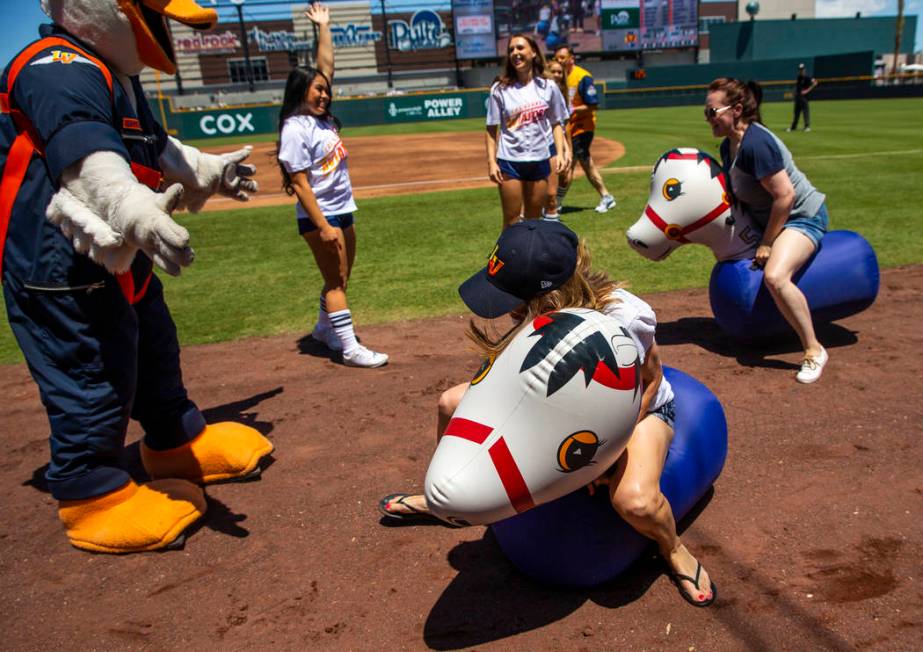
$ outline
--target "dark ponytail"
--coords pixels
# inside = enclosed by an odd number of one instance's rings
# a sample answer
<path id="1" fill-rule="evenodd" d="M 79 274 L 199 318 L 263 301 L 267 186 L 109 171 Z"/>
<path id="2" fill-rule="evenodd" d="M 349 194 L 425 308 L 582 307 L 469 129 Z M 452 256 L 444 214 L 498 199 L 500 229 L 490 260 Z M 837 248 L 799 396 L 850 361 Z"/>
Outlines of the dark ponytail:
<path id="1" fill-rule="evenodd" d="M 755 122 L 762 123 L 760 108 L 763 96 L 762 87 L 755 81 L 744 82 L 733 78 L 717 78 L 709 85 L 708 92 L 721 91 L 725 93 L 726 105 L 731 106 L 741 103 L 742 109 L 741 118 L 750 123 Z"/>
<path id="2" fill-rule="evenodd" d="M 323 78 L 327 84 L 330 97 L 326 112 L 318 118 L 333 121 L 339 131 L 341 127 L 340 121 L 329 112 L 333 101 L 332 88 L 330 81 L 321 71 L 310 67 L 296 67 L 291 70 L 286 81 L 283 100 L 280 111 L 278 125 L 280 140 L 277 144 L 276 155 L 276 161 L 280 169 L 282 177 L 282 189 L 290 196 L 294 194 L 291 177 L 282 163 L 278 159 L 279 149 L 281 145 L 281 134 L 285 121 L 290 117 L 304 113 L 304 99 L 311 84 L 317 76 Z"/>

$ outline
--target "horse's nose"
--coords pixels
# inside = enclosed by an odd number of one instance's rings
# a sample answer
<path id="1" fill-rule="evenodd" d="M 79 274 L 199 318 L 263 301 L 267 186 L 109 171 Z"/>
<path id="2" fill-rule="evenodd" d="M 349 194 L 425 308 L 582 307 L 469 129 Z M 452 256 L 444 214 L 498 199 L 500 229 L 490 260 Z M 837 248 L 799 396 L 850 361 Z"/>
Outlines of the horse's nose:
<path id="1" fill-rule="evenodd" d="M 484 448 L 471 449 L 471 443 L 444 437 L 436 451 L 425 478 L 424 489 L 428 505 L 437 516 L 452 522 L 479 523 L 489 523 L 512 515 L 516 512 L 488 449 Z"/>

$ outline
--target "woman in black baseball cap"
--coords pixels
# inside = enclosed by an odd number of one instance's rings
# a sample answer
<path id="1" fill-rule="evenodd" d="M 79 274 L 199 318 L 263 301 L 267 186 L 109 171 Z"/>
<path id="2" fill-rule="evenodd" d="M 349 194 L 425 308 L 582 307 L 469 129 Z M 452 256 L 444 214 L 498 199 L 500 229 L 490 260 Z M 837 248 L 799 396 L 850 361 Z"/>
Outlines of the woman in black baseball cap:
<path id="1" fill-rule="evenodd" d="M 616 319 L 634 342 L 639 353 L 643 390 L 639 420 L 625 450 L 618 462 L 589 486 L 591 493 L 599 485 L 608 485 L 611 503 L 622 518 L 642 534 L 655 540 L 683 599 L 702 608 L 713 603 L 717 590 L 706 572 L 678 538 L 672 510 L 660 490 L 660 477 L 673 434 L 675 411 L 673 390 L 665 379 L 655 339 L 656 316 L 650 306 L 601 272 L 591 270 L 589 250 L 570 229 L 556 221 L 525 221 L 510 226 L 500 236 L 484 268 L 465 281 L 458 290 L 464 302 L 477 316 L 490 319 L 512 314 L 515 324 L 503 334 L 493 338 L 472 320 L 468 331 L 486 365 L 500 354 L 521 329 L 530 325 L 537 316 L 568 308 L 590 308 Z M 386 496 L 378 503 L 383 523 L 442 522 L 432 515 L 422 494 L 397 493 Z M 470 384 L 465 382 L 442 393 L 438 406 L 437 443 Z"/>

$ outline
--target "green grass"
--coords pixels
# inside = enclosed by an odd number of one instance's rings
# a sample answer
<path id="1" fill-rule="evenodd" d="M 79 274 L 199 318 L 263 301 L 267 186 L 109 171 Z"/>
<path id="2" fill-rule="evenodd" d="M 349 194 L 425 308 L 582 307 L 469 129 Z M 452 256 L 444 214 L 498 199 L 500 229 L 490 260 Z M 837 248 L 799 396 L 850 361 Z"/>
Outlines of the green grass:
<path id="1" fill-rule="evenodd" d="M 786 140 L 799 166 L 828 197 L 832 228 L 858 230 L 872 243 L 883 267 L 923 262 L 923 234 L 917 185 L 923 174 L 923 99 L 812 102 L 813 133 L 784 133 L 790 114 L 790 104 L 765 105 L 764 122 Z M 242 209 L 178 217 L 190 230 L 197 253 L 196 263 L 179 278 L 162 277 L 183 344 L 215 342 L 250 336 L 285 333 L 302 334 L 312 325 L 321 280 L 308 250 L 295 231 L 292 206 Z M 483 264 L 500 226 L 499 203 L 495 189 L 476 189 L 361 200 L 357 216 L 359 251 L 350 290 L 350 303 L 360 325 L 466 312 L 456 292 L 457 284 Z M 567 205 L 581 209 L 563 215 L 568 225 L 590 241 L 595 264 L 617 279 L 628 279 L 639 294 L 707 285 L 713 258 L 705 247 L 685 246 L 659 265 L 640 258 L 625 245 L 624 232 L 640 215 L 648 195 L 647 171 L 612 171 L 619 167 L 650 166 L 663 151 L 678 146 L 695 146 L 716 153 L 718 142 L 711 136 L 698 107 L 673 108 L 606 111 L 599 115 L 598 134 L 625 143 L 627 155 L 607 168 L 606 182 L 619 199 L 618 209 L 602 217 L 591 211 L 597 198 L 587 182 L 579 179 L 568 196 Z M 347 137 L 354 135 L 483 129 L 480 119 L 346 130 Z M 0 364 L 22 361 L 8 326 L 0 326 Z"/>

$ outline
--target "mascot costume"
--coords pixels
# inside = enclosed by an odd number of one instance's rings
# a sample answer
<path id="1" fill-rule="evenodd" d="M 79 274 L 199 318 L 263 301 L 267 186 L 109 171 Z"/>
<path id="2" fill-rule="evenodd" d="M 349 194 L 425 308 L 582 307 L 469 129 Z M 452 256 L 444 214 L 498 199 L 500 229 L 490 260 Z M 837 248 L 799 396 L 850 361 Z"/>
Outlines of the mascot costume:
<path id="1" fill-rule="evenodd" d="M 154 265 L 175 276 L 194 259 L 187 231 L 170 217 L 177 207 L 197 211 L 214 192 L 245 201 L 256 188 L 253 166 L 242 164 L 250 148 L 221 156 L 205 154 L 168 136 L 153 118 L 136 75 L 146 66 L 171 74 L 176 67 L 167 17 L 201 30 L 213 26 L 218 16 L 189 0 L 42 0 L 42 8 L 54 21 L 7 66 L 0 81 L 0 268 L 9 322 L 37 384 L 50 421 L 51 460 L 45 477 L 72 545 L 95 552 L 126 553 L 180 546 L 184 530 L 203 515 L 207 505 L 200 484 L 249 478 L 259 473 L 259 460 L 273 450 L 270 442 L 253 428 L 233 423 L 208 424 L 187 394 L 181 376 L 177 336 Z M 129 418 L 138 419 L 144 431 L 140 455 L 151 482 L 137 485 L 119 464 Z"/>

